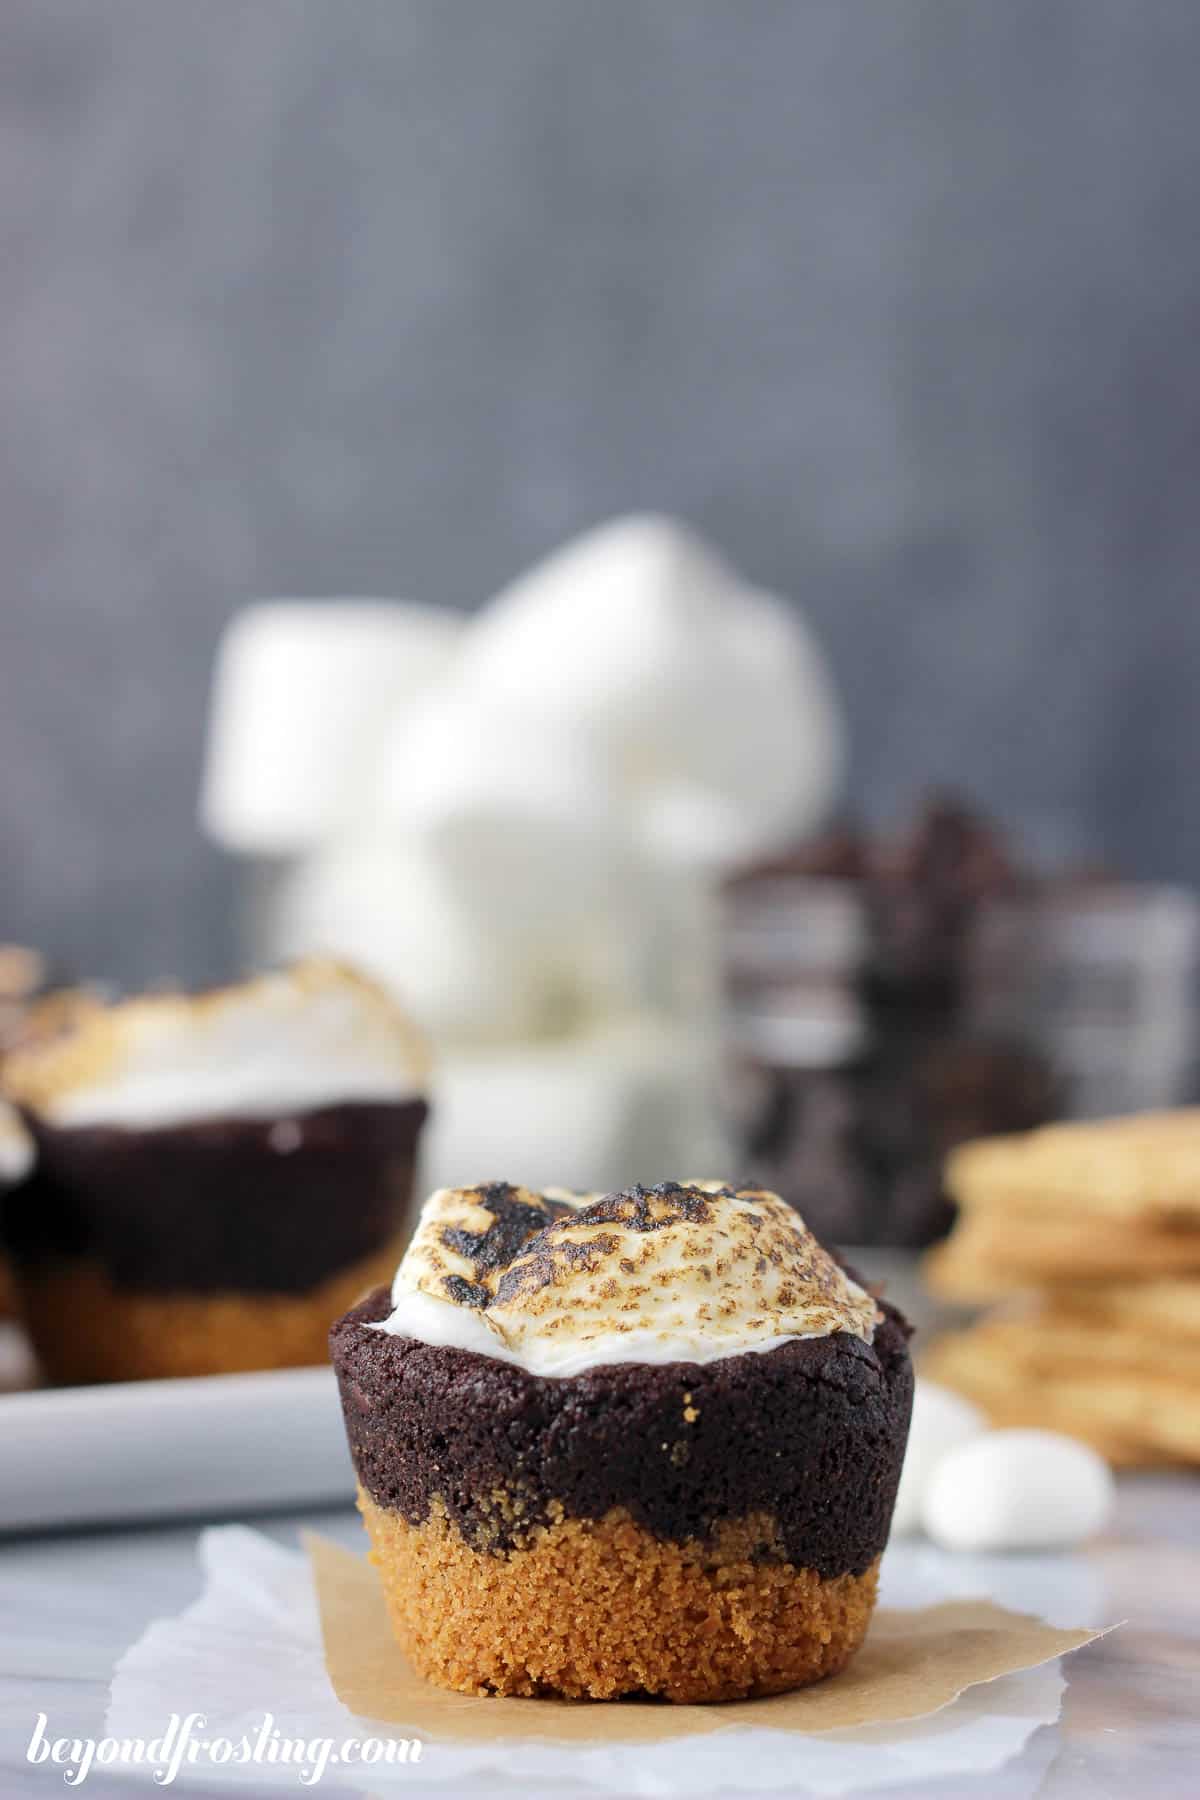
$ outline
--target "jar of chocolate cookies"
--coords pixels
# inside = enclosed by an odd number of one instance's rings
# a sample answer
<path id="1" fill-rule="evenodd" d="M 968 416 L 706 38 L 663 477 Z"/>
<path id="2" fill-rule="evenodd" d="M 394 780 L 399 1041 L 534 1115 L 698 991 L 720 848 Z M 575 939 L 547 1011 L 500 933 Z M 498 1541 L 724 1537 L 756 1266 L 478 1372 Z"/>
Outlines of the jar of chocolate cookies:
<path id="1" fill-rule="evenodd" d="M 838 1243 L 919 1246 L 942 1236 L 954 1216 L 940 1179 L 945 1153 L 967 1138 L 1031 1127 L 1057 1115 L 1062 1087 L 1033 1031 L 1028 998 L 1011 975 L 1023 952 L 1022 922 L 1033 890 L 996 832 L 953 798 L 932 800 L 904 837 L 873 838 L 846 828 L 795 854 L 744 872 L 726 889 L 724 930 L 730 1101 L 747 1171 L 789 1198 L 815 1230 Z M 980 922 L 997 907 L 1008 928 L 981 933 Z"/>

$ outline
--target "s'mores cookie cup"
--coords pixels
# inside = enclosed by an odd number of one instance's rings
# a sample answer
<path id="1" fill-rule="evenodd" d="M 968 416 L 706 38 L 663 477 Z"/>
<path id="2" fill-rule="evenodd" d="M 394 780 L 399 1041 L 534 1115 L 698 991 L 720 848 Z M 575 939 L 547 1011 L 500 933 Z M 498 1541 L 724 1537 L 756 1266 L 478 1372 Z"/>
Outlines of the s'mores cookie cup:
<path id="1" fill-rule="evenodd" d="M 389 1292 L 376 1291 L 335 1325 L 330 1341 L 364 1517 L 396 1637 L 423 1676 L 464 1693 L 608 1698 L 637 1693 L 691 1703 L 778 1693 L 842 1670 L 861 1642 L 870 1619 L 907 1437 L 913 1383 L 904 1320 L 861 1288 L 775 1194 L 705 1182 L 632 1189 L 603 1197 L 539 1194 L 500 1183 L 433 1194 Z"/>
<path id="2" fill-rule="evenodd" d="M 3 1077 L 35 1144 L 35 1167 L 5 1205 L 5 1237 L 15 1270 L 19 1304 L 47 1379 L 62 1383 L 193 1375 L 324 1362 L 330 1320 L 391 1271 L 406 1233 L 419 1131 L 426 1114 L 424 1047 L 405 1017 L 384 992 L 337 963 L 313 961 L 212 993 L 156 995 L 90 1010 L 65 1034 L 8 1057 Z"/>

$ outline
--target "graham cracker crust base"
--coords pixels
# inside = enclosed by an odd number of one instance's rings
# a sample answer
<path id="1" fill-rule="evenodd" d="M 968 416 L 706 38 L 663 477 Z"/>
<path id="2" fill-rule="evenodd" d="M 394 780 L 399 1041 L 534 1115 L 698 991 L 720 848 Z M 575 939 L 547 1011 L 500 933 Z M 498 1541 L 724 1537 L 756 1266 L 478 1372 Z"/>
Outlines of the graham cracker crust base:
<path id="1" fill-rule="evenodd" d="M 396 1638 L 414 1666 L 427 1680 L 464 1693 L 606 1699 L 639 1693 L 685 1704 L 771 1695 L 814 1682 L 842 1670 L 862 1642 L 874 1607 L 879 1559 L 862 1574 L 825 1578 L 770 1557 L 775 1527 L 765 1514 L 724 1525 L 706 1542 L 672 1543 L 645 1531 L 618 1507 L 596 1522 L 563 1516 L 530 1530 L 515 1549 L 500 1551 L 472 1547 L 437 1505 L 419 1526 L 375 1502 L 360 1486 L 358 1499 Z M 498 1511 L 512 1503 L 497 1495 Z"/>
<path id="2" fill-rule="evenodd" d="M 247 1291 L 145 1292 L 114 1287 L 103 1266 L 91 1258 L 18 1272 L 18 1308 L 47 1381 L 59 1386 L 255 1371 L 327 1363 L 329 1324 L 371 1288 L 391 1278 L 404 1245 L 399 1237 L 374 1254 L 341 1269 L 317 1287 L 298 1294 Z"/>

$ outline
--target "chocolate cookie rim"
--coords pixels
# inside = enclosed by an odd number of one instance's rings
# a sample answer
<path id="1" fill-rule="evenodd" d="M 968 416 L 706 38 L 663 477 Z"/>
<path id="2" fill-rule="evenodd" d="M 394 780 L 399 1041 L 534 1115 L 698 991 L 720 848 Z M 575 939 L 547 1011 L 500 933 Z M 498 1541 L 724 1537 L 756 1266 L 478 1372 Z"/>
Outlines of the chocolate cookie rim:
<path id="1" fill-rule="evenodd" d="M 398 1238 L 406 1226 L 421 1131 L 429 1109 L 423 1097 L 393 1101 L 354 1101 L 265 1118 L 230 1115 L 162 1127 L 57 1126 L 34 1116 L 29 1124 L 38 1153 L 33 1168 L 19 1185 L 0 1196 L 0 1234 L 18 1269 L 99 1262 L 115 1286 L 137 1293 L 301 1294 Z"/>
<path id="2" fill-rule="evenodd" d="M 912 1390 L 907 1324 L 887 1302 L 873 1344 L 842 1330 L 708 1361 L 608 1364 L 567 1376 L 539 1375 L 481 1352 L 368 1330 L 388 1312 L 388 1290 L 380 1287 L 333 1326 L 330 1342 L 356 1474 L 375 1502 L 418 1524 L 440 1499 L 468 1544 L 501 1552 L 519 1547 L 525 1533 L 557 1515 L 595 1519 L 622 1505 L 645 1528 L 670 1541 L 703 1540 L 717 1522 L 765 1512 L 778 1520 L 781 1558 L 825 1576 L 864 1570 L 886 1543 L 907 1433 Z"/>

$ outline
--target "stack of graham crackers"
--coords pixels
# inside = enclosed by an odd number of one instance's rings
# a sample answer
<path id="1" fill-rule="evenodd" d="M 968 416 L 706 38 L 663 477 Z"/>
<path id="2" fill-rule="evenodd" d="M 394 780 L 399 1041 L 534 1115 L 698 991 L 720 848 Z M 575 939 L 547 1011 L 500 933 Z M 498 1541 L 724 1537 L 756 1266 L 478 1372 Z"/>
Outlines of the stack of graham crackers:
<path id="1" fill-rule="evenodd" d="M 948 1159 L 947 1184 L 961 1211 L 954 1233 L 926 1261 L 926 1277 L 935 1294 L 951 1300 L 1001 1302 L 971 1327 L 936 1340 L 922 1362 L 922 1372 L 976 1401 L 996 1424 L 1043 1426 L 1088 1440 L 1117 1464 L 1200 1463 L 1200 1108 L 1048 1127 L 1024 1135 L 965 1144 Z"/>

